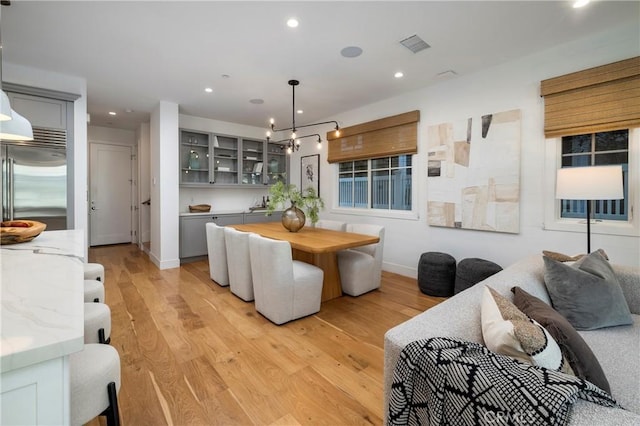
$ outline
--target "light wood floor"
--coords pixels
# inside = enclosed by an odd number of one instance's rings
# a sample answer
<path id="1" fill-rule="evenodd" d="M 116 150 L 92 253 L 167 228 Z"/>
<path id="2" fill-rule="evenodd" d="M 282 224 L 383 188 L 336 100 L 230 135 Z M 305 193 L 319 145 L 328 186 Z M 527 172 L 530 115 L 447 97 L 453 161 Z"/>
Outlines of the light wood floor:
<path id="1" fill-rule="evenodd" d="M 278 326 L 273 324 L 256 312 L 253 303 L 246 303 L 210 280 L 206 260 L 160 272 L 135 245 L 116 245 L 89 249 L 90 261 L 102 263 L 106 269 L 106 301 L 112 312 L 112 344 L 119 352 L 121 359 L 122 387 L 119 394 L 121 418 L 125 426 L 138 425 L 349 425 L 382 423 L 383 338 L 385 331 L 443 300 L 423 295 L 418 289 L 416 280 L 384 272 L 381 289 L 356 298 L 345 296 L 323 303 L 318 314 Z M 91 425 L 105 424 L 102 419 L 92 421 Z"/>

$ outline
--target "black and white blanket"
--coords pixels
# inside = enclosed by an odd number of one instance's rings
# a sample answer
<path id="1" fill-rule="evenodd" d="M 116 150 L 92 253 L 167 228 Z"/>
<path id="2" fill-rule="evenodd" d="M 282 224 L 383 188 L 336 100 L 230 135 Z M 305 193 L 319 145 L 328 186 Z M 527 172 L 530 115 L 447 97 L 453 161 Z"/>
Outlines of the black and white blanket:
<path id="1" fill-rule="evenodd" d="M 441 337 L 415 341 L 406 346 L 401 353 L 394 372 L 387 423 L 393 425 L 564 425 L 568 422 L 570 405 L 579 398 L 606 406 L 617 406 L 615 400 L 605 392 L 589 382 L 576 377 L 518 362 L 511 358 L 493 353 L 481 344 Z"/>

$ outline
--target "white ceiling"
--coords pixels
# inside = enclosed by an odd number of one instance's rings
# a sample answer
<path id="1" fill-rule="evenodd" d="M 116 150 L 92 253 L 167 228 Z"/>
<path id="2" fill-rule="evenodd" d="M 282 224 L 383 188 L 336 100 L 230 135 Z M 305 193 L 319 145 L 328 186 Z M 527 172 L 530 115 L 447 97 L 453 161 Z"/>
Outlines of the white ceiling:
<path id="1" fill-rule="evenodd" d="M 291 121 L 291 90 L 286 81 L 292 78 L 302 81 L 296 90 L 296 105 L 305 112 L 296 118 L 298 124 L 339 117 L 339 113 L 438 82 L 438 74 L 451 69 L 461 76 L 622 24 L 640 20 L 640 2 L 595 1 L 583 9 L 573 9 L 571 1 L 461 1 L 255 2 L 181 2 L 13 1 L 10 7 L 2 6 L 3 57 L 4 61 L 86 78 L 91 124 L 134 129 L 140 122 L 149 120 L 149 114 L 161 99 L 180 104 L 180 113 L 264 127 L 271 116 L 284 125 Z M 399 41 L 416 33 L 432 47 L 416 54 L 399 45 Z M 346 46 L 359 46 L 365 52 L 358 58 L 343 58 L 339 52 Z M 300 22 L 299 28 L 288 28 L 285 21 L 294 15 Z M 248 102 L 256 97 L 265 100 L 261 106 Z M 392 77 L 398 69 L 404 72 L 402 80 Z M 204 87 L 213 87 L 213 93 L 204 93 Z M 108 116 L 107 111 L 117 111 L 117 117 Z"/>

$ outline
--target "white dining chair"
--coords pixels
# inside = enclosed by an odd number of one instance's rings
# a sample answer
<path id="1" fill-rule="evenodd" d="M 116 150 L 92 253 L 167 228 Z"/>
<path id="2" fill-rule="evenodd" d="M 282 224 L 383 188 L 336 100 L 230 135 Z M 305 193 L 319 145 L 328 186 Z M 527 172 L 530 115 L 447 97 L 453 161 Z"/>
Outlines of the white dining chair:
<path id="1" fill-rule="evenodd" d="M 316 222 L 315 227 L 318 228 L 339 231 L 343 231 L 345 230 L 346 222 L 324 219 L 320 219 Z"/>
<path id="2" fill-rule="evenodd" d="M 206 234 L 210 274 L 210 278 L 219 285 L 224 287 L 229 285 L 229 280 L 226 250 L 224 228 L 212 222 L 206 223 Z"/>
<path id="3" fill-rule="evenodd" d="M 239 231 L 231 227 L 225 227 L 224 229 L 228 269 L 230 291 L 243 300 L 248 302 L 254 300 L 254 293 L 251 266 L 250 258 L 249 239 L 250 233 Z"/>
<path id="4" fill-rule="evenodd" d="M 270 239 L 252 233 L 249 238 L 251 266 L 254 286 L 255 307 L 257 311 L 277 325 L 316 313 L 320 310 L 324 272 L 319 267 L 292 259 L 291 247 L 289 242 Z"/>
<path id="5" fill-rule="evenodd" d="M 340 251 L 337 254 L 339 270 L 342 286 L 342 291 L 347 294 L 353 296 L 357 296 L 376 289 L 380 287 L 382 266 L 384 238 L 384 227 L 376 225 L 366 224 L 347 224 L 345 230 L 348 232 L 370 235 L 379 237 L 379 242 L 377 243 Z"/>

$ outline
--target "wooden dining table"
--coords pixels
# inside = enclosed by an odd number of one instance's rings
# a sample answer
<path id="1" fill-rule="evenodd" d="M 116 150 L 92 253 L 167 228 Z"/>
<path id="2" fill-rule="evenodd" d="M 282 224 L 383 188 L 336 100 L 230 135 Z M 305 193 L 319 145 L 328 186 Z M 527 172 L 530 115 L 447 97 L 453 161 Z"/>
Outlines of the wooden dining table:
<path id="1" fill-rule="evenodd" d="M 287 241 L 291 244 L 293 259 L 303 261 L 315 265 L 324 271 L 322 302 L 342 296 L 342 290 L 337 258 L 337 251 L 375 243 L 379 242 L 379 237 L 369 235 L 337 231 L 306 226 L 297 232 L 291 232 L 284 228 L 280 222 L 267 222 L 259 223 L 227 225 L 241 231 L 255 233 L 267 238 L 278 240 Z"/>

